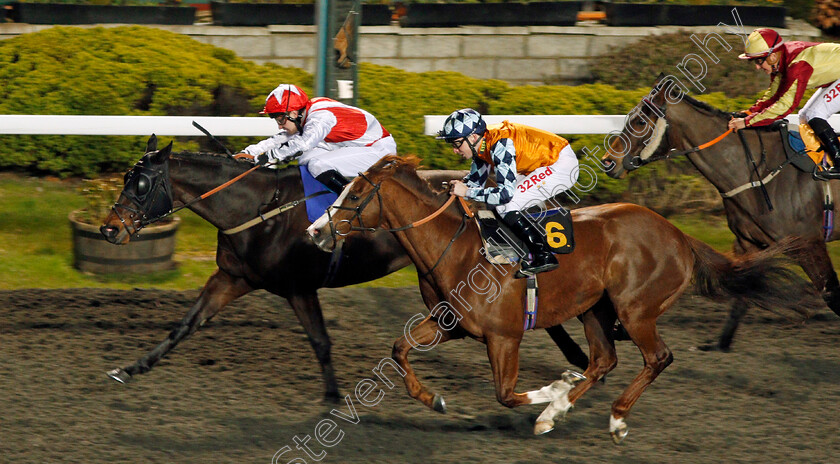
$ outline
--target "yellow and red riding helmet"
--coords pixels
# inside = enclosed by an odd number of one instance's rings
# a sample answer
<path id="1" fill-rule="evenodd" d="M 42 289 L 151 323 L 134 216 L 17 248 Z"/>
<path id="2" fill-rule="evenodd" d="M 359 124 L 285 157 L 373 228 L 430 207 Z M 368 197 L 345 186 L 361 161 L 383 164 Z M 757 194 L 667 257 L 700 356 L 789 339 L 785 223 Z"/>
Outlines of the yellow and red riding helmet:
<path id="1" fill-rule="evenodd" d="M 781 37 L 775 30 L 767 28 L 757 28 L 748 37 L 745 47 L 745 53 L 739 55 L 738 59 L 749 60 L 767 57 L 778 49 L 782 45 L 783 41 Z"/>

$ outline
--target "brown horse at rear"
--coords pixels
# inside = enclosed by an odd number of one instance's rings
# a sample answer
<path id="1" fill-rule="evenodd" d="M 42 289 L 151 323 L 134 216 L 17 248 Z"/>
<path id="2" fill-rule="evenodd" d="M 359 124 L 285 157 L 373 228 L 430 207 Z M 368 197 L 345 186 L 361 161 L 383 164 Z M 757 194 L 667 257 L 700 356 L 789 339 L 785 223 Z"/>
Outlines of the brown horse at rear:
<path id="1" fill-rule="evenodd" d="M 416 174 L 416 162 L 392 156 L 381 159 L 368 173 L 355 179 L 327 214 L 307 230 L 320 249 L 328 250 L 345 237 L 380 229 L 391 230 L 416 265 L 420 279 L 421 293 L 431 314 L 395 342 L 392 356 L 401 368 L 409 394 L 434 410 L 445 411 L 444 401 L 421 384 L 407 360 L 410 349 L 428 350 L 442 342 L 469 336 L 486 344 L 498 401 L 507 407 L 543 403 L 549 404 L 537 419 L 534 432 L 547 433 L 583 394 L 618 364 L 614 344 L 608 333 L 618 318 L 643 356 L 645 366 L 612 405 L 609 430 L 617 444 L 628 432 L 625 418 L 646 387 L 673 361 L 673 355 L 657 331 L 656 321 L 694 281 L 699 292 L 710 297 L 735 297 L 747 304 L 801 312 L 804 283 L 773 256 L 784 250 L 770 249 L 733 259 L 686 235 L 655 212 L 633 204 L 609 204 L 572 211 L 576 238 L 575 252 L 557 256 L 560 268 L 538 276 L 541 290 L 535 328 L 552 328 L 576 316 L 583 322 L 591 354 L 590 363 L 582 377 L 569 372 L 560 379 L 538 390 L 516 393 L 519 364 L 519 348 L 523 335 L 525 280 L 513 278 L 513 269 L 484 261 L 478 229 L 458 202 L 453 202 L 435 219 L 415 228 L 405 226 L 432 214 L 447 202 L 448 193 L 435 191 Z"/>

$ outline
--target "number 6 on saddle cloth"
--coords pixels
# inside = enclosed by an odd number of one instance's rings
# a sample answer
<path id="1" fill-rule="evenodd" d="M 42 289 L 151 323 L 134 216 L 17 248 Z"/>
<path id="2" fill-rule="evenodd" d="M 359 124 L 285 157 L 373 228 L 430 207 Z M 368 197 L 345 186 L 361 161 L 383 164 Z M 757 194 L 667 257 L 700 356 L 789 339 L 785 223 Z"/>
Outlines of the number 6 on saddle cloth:
<path id="1" fill-rule="evenodd" d="M 528 254 L 528 247 L 510 231 L 494 210 L 479 210 L 475 217 L 480 229 L 483 243 L 484 257 L 493 264 L 514 264 Z M 572 252 L 575 247 L 571 214 L 565 209 L 560 207 L 555 209 L 533 213 L 525 213 L 526 217 L 533 221 L 543 233 L 546 242 L 555 254 L 567 254 Z"/>

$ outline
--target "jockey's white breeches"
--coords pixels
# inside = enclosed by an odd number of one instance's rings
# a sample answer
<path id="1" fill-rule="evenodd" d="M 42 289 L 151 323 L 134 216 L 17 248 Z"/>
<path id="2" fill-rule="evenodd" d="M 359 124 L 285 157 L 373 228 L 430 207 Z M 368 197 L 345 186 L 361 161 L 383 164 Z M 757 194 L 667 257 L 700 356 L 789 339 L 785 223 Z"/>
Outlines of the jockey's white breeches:
<path id="1" fill-rule="evenodd" d="M 539 168 L 527 175 L 517 175 L 516 186 L 510 202 L 496 206 L 496 211 L 501 215 L 514 211 L 520 211 L 535 206 L 544 207 L 546 201 L 560 194 L 573 186 L 577 181 L 579 173 L 579 163 L 571 146 L 566 146 L 560 153 L 556 162 L 549 166 Z"/>
<path id="2" fill-rule="evenodd" d="M 346 178 L 351 180 L 358 176 L 358 174 L 367 170 L 380 159 L 387 155 L 397 153 L 396 143 L 392 135 L 376 141 L 370 146 L 343 147 L 335 148 L 330 150 L 318 147 L 308 151 L 299 158 L 299 163 L 306 165 L 313 176 L 317 176 L 329 170 L 335 170 Z"/>
<path id="3" fill-rule="evenodd" d="M 811 119 L 816 117 L 827 120 L 836 113 L 840 112 L 840 80 L 837 80 L 828 86 L 817 90 L 807 102 L 799 113 L 800 124 L 807 124 Z"/>

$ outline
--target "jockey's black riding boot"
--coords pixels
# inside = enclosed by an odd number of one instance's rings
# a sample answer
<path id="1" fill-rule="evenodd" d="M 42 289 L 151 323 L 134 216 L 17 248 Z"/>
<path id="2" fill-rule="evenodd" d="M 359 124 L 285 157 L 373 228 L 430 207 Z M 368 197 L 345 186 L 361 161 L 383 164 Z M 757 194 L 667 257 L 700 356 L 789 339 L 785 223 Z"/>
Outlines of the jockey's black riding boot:
<path id="1" fill-rule="evenodd" d="M 549 246 L 545 241 L 543 236 L 534 223 L 530 221 L 519 211 L 515 211 L 505 214 L 503 219 L 513 233 L 524 242 L 532 256 L 531 260 L 527 261 L 523 258 L 521 262 L 520 270 L 516 273 L 516 278 L 525 278 L 531 275 L 552 270 L 558 267 L 558 263 Z"/>
<path id="2" fill-rule="evenodd" d="M 840 166 L 837 165 L 840 152 L 840 143 L 834 130 L 826 120 L 821 118 L 812 118 L 808 123 L 820 141 L 824 151 L 834 166 L 827 171 L 822 171 L 814 175 L 820 178 L 833 179 L 840 179 Z"/>
<path id="3" fill-rule="evenodd" d="M 340 195 L 344 188 L 349 182 L 346 178 L 334 170 L 328 170 L 315 177 L 315 178 L 333 192 Z"/>

